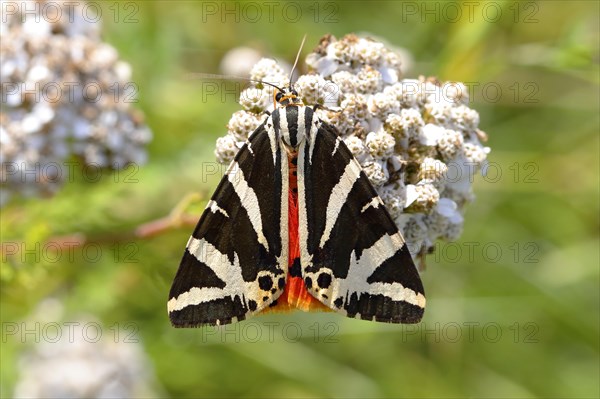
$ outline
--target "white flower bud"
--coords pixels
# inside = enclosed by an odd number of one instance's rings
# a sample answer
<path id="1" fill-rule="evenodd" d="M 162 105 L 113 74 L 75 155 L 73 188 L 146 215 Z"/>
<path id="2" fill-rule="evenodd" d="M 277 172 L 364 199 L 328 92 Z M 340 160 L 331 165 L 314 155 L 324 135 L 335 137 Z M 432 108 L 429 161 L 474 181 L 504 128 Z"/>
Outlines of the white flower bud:
<path id="1" fill-rule="evenodd" d="M 234 137 L 230 135 L 226 135 L 226 136 L 218 138 L 216 142 L 215 155 L 218 162 L 222 164 L 227 165 L 231 162 L 237 153 L 239 149 L 236 141 Z"/>
<path id="2" fill-rule="evenodd" d="M 347 40 L 346 40 L 332 42 L 327 48 L 326 57 L 334 61 L 338 64 L 345 64 L 351 61 L 356 58 L 355 51 L 355 44 Z"/>
<path id="3" fill-rule="evenodd" d="M 385 120 L 388 115 L 390 114 L 399 112 L 399 102 L 393 97 L 384 93 L 377 93 L 368 98 L 368 105 L 369 111 L 372 116 L 373 117 L 381 120 Z"/>
<path id="4" fill-rule="evenodd" d="M 368 109 L 367 101 L 364 95 L 358 94 L 346 94 L 341 104 L 342 112 L 347 113 L 349 117 L 355 120 L 362 120 L 367 118 L 369 114 Z"/>
<path id="5" fill-rule="evenodd" d="M 469 94 L 468 89 L 463 83 L 459 82 L 448 82 L 443 85 L 443 91 L 448 100 L 458 105 L 461 104 L 467 105 L 469 101 Z"/>
<path id="6" fill-rule="evenodd" d="M 261 122 L 261 118 L 255 114 L 250 112 L 244 111 L 236 111 L 232 116 L 227 126 L 229 133 L 238 141 L 245 141 L 252 132 L 259 126 Z"/>
<path id="7" fill-rule="evenodd" d="M 376 42 L 371 40 L 360 38 L 356 44 L 354 50 L 355 51 L 356 61 L 363 65 L 379 66 L 382 61 L 382 56 L 384 55 L 385 49 L 383 43 Z"/>
<path id="8" fill-rule="evenodd" d="M 340 93 L 353 93 L 357 91 L 359 84 L 357 76 L 348 71 L 340 71 L 335 73 L 331 76 L 331 80 L 336 84 L 338 89 Z"/>
<path id="9" fill-rule="evenodd" d="M 393 154 L 395 142 L 394 138 L 388 133 L 383 130 L 376 132 L 371 132 L 367 135 L 366 140 L 366 145 L 371 156 L 377 160 L 381 160 L 389 157 Z"/>
<path id="10" fill-rule="evenodd" d="M 420 112 L 418 110 L 411 108 L 406 109 L 401 109 L 399 114 L 392 114 L 388 115 L 385 121 L 385 126 L 387 131 L 393 134 L 395 138 L 400 139 L 417 138 L 419 135 L 424 125 Z"/>
<path id="11" fill-rule="evenodd" d="M 438 150 L 444 161 L 448 161 L 452 160 L 459 154 L 464 142 L 463 137 L 461 133 L 454 130 L 446 129 L 442 128 L 440 136 L 438 140 L 437 145 Z"/>
<path id="12" fill-rule="evenodd" d="M 479 122 L 479 116 L 478 112 L 474 110 L 469 108 L 465 105 L 461 105 L 451 108 L 449 122 L 455 130 L 474 131 L 478 128 Z"/>
<path id="13" fill-rule="evenodd" d="M 277 62 L 276 60 L 267 58 L 263 58 L 257 63 L 252 68 L 250 72 L 250 79 L 257 81 L 265 81 L 277 85 L 283 85 L 287 84 L 287 75 L 281 66 Z"/>
<path id="14" fill-rule="evenodd" d="M 260 114 L 267 110 L 272 103 L 273 102 L 272 91 L 266 88 L 262 89 L 259 89 L 255 87 L 251 87 L 246 89 L 241 93 L 239 102 L 245 110 L 251 112 L 255 114 Z"/>
<path id="15" fill-rule="evenodd" d="M 354 133 L 356 121 L 347 113 L 342 111 L 326 111 L 325 113 L 319 114 L 320 118 L 326 122 L 336 127 L 341 136 L 343 136 Z M 318 108 L 317 112 L 321 111 Z"/>
<path id="16" fill-rule="evenodd" d="M 352 154 L 359 162 L 365 159 L 366 154 L 366 150 L 365 146 L 363 142 L 359 137 L 354 136 L 350 136 L 344 139 L 344 143 L 348 148 Z"/>
<path id="17" fill-rule="evenodd" d="M 357 75 L 358 81 L 358 88 L 361 93 L 372 94 L 380 91 L 383 85 L 382 77 L 380 72 L 370 66 L 367 65 L 360 70 Z"/>
<path id="18" fill-rule="evenodd" d="M 425 110 L 429 118 L 427 120 L 438 125 L 448 127 L 452 127 L 449 124 L 451 120 L 453 106 L 449 103 L 426 103 L 425 106 Z"/>
<path id="19" fill-rule="evenodd" d="M 379 187 L 383 185 L 389 179 L 389 174 L 386 167 L 379 162 L 370 161 L 363 165 L 363 170 L 366 175 L 371 183 L 375 187 Z"/>
<path id="20" fill-rule="evenodd" d="M 420 165 L 419 176 L 420 179 L 429 183 L 433 184 L 439 189 L 436 183 L 442 182 L 448 170 L 448 166 L 439 160 L 428 157 L 426 157 Z"/>
<path id="21" fill-rule="evenodd" d="M 314 74 L 315 75 L 303 75 L 298 78 L 294 86 L 305 105 L 315 105 L 317 104 L 329 106 L 337 106 L 338 104 L 339 88 L 334 83 L 326 81 L 322 76 Z"/>
<path id="22" fill-rule="evenodd" d="M 465 142 L 464 145 L 463 150 L 465 158 L 468 162 L 473 163 L 479 166 L 486 160 L 489 149 L 488 147 L 484 147 L 477 143 L 469 142 Z"/>

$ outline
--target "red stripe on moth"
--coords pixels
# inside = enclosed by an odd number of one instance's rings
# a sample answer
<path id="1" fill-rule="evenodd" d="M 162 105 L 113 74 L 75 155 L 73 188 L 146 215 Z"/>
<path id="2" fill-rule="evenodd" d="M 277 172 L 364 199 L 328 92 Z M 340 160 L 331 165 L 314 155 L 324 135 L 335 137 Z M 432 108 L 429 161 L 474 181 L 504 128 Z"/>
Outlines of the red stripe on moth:
<path id="1" fill-rule="evenodd" d="M 301 277 L 293 277 L 288 273 L 286 285 L 284 291 L 278 299 L 276 305 L 264 310 L 277 311 L 291 311 L 297 309 L 305 311 L 330 311 L 330 309 L 324 305 L 311 295 L 307 290 L 304 282 Z M 297 157 L 297 153 L 288 153 L 289 178 L 288 213 L 288 220 L 289 256 L 288 269 L 292 266 L 295 260 L 300 257 L 299 232 L 298 196 L 297 189 L 297 166 L 293 162 Z"/>

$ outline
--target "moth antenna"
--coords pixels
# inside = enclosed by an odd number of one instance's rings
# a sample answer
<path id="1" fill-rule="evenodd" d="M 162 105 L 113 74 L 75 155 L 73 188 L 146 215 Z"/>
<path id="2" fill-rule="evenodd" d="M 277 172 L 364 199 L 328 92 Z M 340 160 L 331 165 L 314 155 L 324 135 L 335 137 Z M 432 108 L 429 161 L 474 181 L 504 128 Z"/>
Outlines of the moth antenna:
<path id="1" fill-rule="evenodd" d="M 307 35 L 305 34 L 300 45 L 300 47 L 297 53 L 296 58 L 290 73 L 289 80 L 290 90 L 293 86 L 292 77 L 295 69 L 297 65 L 299 58 L 305 42 Z"/>
<path id="2" fill-rule="evenodd" d="M 249 78 L 233 75 L 224 75 L 204 73 L 187 73 L 186 75 L 187 79 L 210 79 L 227 80 L 231 80 L 235 79 L 264 84 L 271 86 L 279 90 L 280 91 L 284 91 L 280 87 L 274 84 L 264 81 L 251 79 Z"/>

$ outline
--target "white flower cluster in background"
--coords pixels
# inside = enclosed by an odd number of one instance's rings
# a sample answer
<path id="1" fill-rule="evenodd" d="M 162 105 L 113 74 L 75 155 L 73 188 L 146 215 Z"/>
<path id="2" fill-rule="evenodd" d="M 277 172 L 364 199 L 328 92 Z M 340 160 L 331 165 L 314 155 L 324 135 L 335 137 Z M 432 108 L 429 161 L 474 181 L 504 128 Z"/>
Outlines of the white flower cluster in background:
<path id="1" fill-rule="evenodd" d="M 323 104 L 327 109 L 318 109 L 317 113 L 321 119 L 334 125 L 380 195 L 392 217 L 402 232 L 416 261 L 420 263 L 426 254 L 432 252 L 436 239 L 455 241 L 462 233 L 464 206 L 474 199 L 472 188 L 473 177 L 484 165 L 489 149 L 480 143 L 486 139 L 486 134 L 478 129 L 479 114 L 468 107 L 468 95 L 466 87 L 460 83 L 442 83 L 433 78 L 401 79 L 399 56 L 377 41 L 349 34 L 339 41 L 329 35 L 321 39 L 320 45 L 305 58 L 311 72 L 299 77 L 293 85 L 306 105 Z M 244 110 L 234 113 L 228 124 L 228 134 L 218 139 L 215 153 L 219 162 L 226 164 L 230 162 L 246 139 L 266 117 L 262 112 L 273 109 L 273 88 L 257 83 L 241 93 L 240 103 Z M 262 59 L 251 69 L 250 78 L 285 86 L 289 83 L 287 74 L 273 59 Z"/>
<path id="2" fill-rule="evenodd" d="M 38 305 L 31 320 L 25 321 L 22 325 L 32 326 L 28 338 L 36 342 L 21 353 L 18 366 L 19 378 L 16 384 L 13 398 L 140 398 L 161 397 L 151 364 L 139 340 L 134 323 L 105 326 L 88 316 L 73 321 L 57 322 L 53 315 L 62 312 L 63 306 L 56 299 L 46 299 Z"/>
<path id="3" fill-rule="evenodd" d="M 13 2 L 2 7 L 0 55 L 0 79 L 2 87 L 2 108 L 0 114 L 0 205 L 4 205 L 14 193 L 26 196 L 53 194 L 66 180 L 75 160 L 76 165 L 100 168 L 121 169 L 131 163 L 143 164 L 147 157 L 145 146 L 151 139 L 151 131 L 143 124 L 143 115 L 130 107 L 136 101 L 137 87 L 131 80 L 131 67 L 118 59 L 118 52 L 100 39 L 100 24 L 91 14 L 90 8 L 83 10 L 84 2 L 42 1 L 27 5 L 23 2 Z"/>

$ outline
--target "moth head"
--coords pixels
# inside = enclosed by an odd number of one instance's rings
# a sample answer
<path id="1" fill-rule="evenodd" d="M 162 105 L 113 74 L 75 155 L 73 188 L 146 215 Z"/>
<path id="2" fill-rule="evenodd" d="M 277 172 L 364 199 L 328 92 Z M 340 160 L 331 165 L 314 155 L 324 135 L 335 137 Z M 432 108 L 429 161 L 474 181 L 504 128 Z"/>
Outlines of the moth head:
<path id="1" fill-rule="evenodd" d="M 298 105 L 302 105 L 302 102 L 298 95 L 297 91 L 291 87 L 286 87 L 288 88 L 278 89 L 274 91 L 274 103 L 281 106 Z"/>

